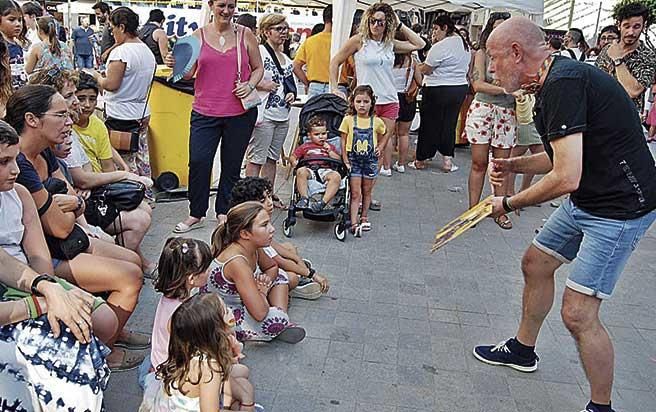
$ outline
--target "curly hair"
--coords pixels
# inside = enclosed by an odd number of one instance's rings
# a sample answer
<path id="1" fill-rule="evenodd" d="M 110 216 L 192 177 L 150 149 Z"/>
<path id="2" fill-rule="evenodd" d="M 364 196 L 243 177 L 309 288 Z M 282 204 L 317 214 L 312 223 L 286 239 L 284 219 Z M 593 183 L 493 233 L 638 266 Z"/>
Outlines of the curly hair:
<path id="1" fill-rule="evenodd" d="M 395 25 L 397 21 L 396 15 L 392 7 L 386 3 L 375 3 L 368 8 L 363 14 L 360 24 L 359 31 L 363 41 L 371 40 L 371 33 L 369 25 L 369 20 L 378 12 L 383 12 L 385 15 L 385 31 L 383 35 L 382 42 L 385 44 L 391 44 L 394 39 L 396 29 Z"/>
<path id="2" fill-rule="evenodd" d="M 656 8 L 653 1 L 647 2 L 632 0 L 625 0 L 618 3 L 614 6 L 612 16 L 618 24 L 627 19 L 634 17 L 643 17 L 645 29 L 649 27 L 653 23 L 656 12 Z"/>
<path id="3" fill-rule="evenodd" d="M 273 193 L 273 188 L 271 183 L 267 178 L 253 177 L 246 177 L 236 182 L 231 192 L 231 207 L 235 206 L 248 201 L 254 201 L 261 202 L 266 195 Z"/>
<path id="4" fill-rule="evenodd" d="M 203 369 L 209 369 L 209 380 L 214 379 L 214 373 L 218 374 L 222 381 L 227 381 L 232 365 L 232 357 L 228 330 L 228 326 L 223 319 L 227 309 L 218 295 L 209 293 L 195 295 L 181 304 L 174 312 L 171 318 L 171 330 L 168 351 L 168 359 L 156 368 L 156 377 L 163 382 L 163 388 L 170 397 L 175 389 L 185 395 L 183 388 L 184 384 L 199 385 L 203 376 Z M 198 368 L 192 367 L 192 362 L 198 362 Z"/>
<path id="5" fill-rule="evenodd" d="M 327 121 L 322 116 L 316 115 L 312 115 L 308 120 L 305 126 L 306 130 L 309 132 L 312 128 L 319 127 L 327 127 Z"/>
<path id="6" fill-rule="evenodd" d="M 53 86 L 57 91 L 61 93 L 64 87 L 69 83 L 71 83 L 77 87 L 79 80 L 79 73 L 73 70 L 61 69 L 55 65 L 37 72 L 29 79 L 29 84 L 39 84 Z"/>

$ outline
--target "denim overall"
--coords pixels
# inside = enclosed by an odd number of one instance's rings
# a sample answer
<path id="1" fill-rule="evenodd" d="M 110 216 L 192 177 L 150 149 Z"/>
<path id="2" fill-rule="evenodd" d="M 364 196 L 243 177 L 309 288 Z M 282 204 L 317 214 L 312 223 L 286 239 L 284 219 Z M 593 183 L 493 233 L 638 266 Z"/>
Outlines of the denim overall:
<path id="1" fill-rule="evenodd" d="M 348 155 L 349 160 L 351 164 L 351 177 L 359 177 L 367 179 L 375 179 L 378 174 L 378 160 L 375 154 L 374 139 L 374 116 L 370 117 L 370 123 L 369 128 L 357 128 L 357 117 L 354 115 L 353 137 L 351 150 Z"/>

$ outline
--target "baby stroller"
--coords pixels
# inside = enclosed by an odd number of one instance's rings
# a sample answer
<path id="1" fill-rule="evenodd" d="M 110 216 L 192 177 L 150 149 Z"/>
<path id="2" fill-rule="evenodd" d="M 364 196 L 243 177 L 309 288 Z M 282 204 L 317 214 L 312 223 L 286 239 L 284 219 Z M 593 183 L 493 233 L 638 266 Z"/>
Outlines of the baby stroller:
<path id="1" fill-rule="evenodd" d="M 335 235 L 338 240 L 345 241 L 346 231 L 350 226 L 349 204 L 350 202 L 348 177 L 349 173 L 347 168 L 342 161 L 330 158 L 301 159 L 293 170 L 292 188 L 293 188 L 287 216 L 283 223 L 283 234 L 290 239 L 293 235 L 297 212 L 301 212 L 304 218 L 316 221 L 331 222 L 336 222 L 333 229 Z M 296 173 L 300 167 L 307 167 L 315 172 L 319 167 L 333 169 L 339 173 L 342 179 L 338 192 L 324 209 L 318 212 L 314 212 L 308 208 L 300 209 L 295 206 L 300 198 L 300 196 L 296 188 Z M 344 99 L 332 94 L 322 94 L 309 99 L 300 112 L 298 128 L 292 150 L 298 145 L 303 144 L 307 139 L 307 131 L 304 126 L 312 115 L 320 115 L 326 119 L 328 131 L 328 142 L 334 145 L 339 151 L 340 145 L 340 137 L 339 126 L 349 106 Z M 311 198 L 320 198 L 325 190 L 325 186 L 312 188 L 309 183 L 309 194 Z"/>

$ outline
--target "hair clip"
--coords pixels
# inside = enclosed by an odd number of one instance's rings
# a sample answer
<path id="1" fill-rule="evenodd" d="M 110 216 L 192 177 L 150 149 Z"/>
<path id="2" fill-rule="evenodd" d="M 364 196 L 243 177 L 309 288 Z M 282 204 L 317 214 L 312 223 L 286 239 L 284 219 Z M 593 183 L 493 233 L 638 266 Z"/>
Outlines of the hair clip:
<path id="1" fill-rule="evenodd" d="M 182 242 L 181 248 L 182 254 L 186 254 L 189 250 L 189 247 L 187 243 L 185 241 L 183 244 Z"/>

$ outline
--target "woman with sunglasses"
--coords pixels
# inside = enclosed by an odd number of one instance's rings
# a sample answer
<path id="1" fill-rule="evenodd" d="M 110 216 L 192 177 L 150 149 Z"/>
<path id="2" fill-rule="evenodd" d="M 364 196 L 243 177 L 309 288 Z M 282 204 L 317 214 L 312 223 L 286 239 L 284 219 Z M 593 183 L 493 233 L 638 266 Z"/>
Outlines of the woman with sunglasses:
<path id="1" fill-rule="evenodd" d="M 246 169 L 246 175 L 267 178 L 274 187 L 276 174 L 276 165 L 281 153 L 289 128 L 289 119 L 291 104 L 296 98 L 295 80 L 292 61 L 282 51 L 283 46 L 288 37 L 289 29 L 285 16 L 278 14 L 268 14 L 261 19 L 259 27 L 262 40 L 259 50 L 263 60 L 264 72 L 263 78 L 256 87 L 257 91 L 263 96 L 262 103 L 258 108 L 258 119 L 253 132 L 247 152 L 248 163 Z M 283 207 L 281 200 L 273 195 L 274 205 L 279 208 Z"/>
<path id="2" fill-rule="evenodd" d="M 344 97 L 338 89 L 339 68 L 350 56 L 354 56 L 356 71 L 357 85 L 367 85 L 371 86 L 376 96 L 375 114 L 382 119 L 386 127 L 386 133 L 378 143 L 382 154 L 393 148 L 388 143 L 389 137 L 394 130 L 400 107 L 393 72 L 395 53 L 403 54 L 422 49 L 425 45 L 424 40 L 416 33 L 399 21 L 396 14 L 390 5 L 385 3 L 375 3 L 366 10 L 363 14 L 358 34 L 351 37 L 331 60 L 330 67 L 330 82 L 331 92 Z M 380 174 L 384 176 L 391 176 L 391 155 L 387 162 L 383 161 Z M 409 40 L 405 41 L 395 39 L 395 34 L 398 30 Z"/>
<path id="3" fill-rule="evenodd" d="M 34 201 L 52 259 L 54 274 L 92 293 L 108 293 L 107 303 L 113 310 L 118 320 L 117 332 L 106 340 L 105 344 L 114 349 L 107 359 L 110 368 L 118 371 L 136 368 L 143 361 L 143 354 L 115 348 L 114 345 L 139 351 L 149 347 L 149 337 L 122 329 L 136 306 L 142 283 L 141 262 L 137 254 L 115 244 L 98 239 L 89 234 L 84 216 L 84 201 L 67 182 L 50 147 L 64 142 L 71 132 L 73 123 L 69 113 L 70 107 L 78 104 L 73 90 L 68 101 L 51 86 L 39 85 L 27 85 L 17 90 L 9 99 L 5 119 L 20 135 L 21 151 L 16 158 L 20 171 L 15 181 L 28 190 Z"/>
<path id="4" fill-rule="evenodd" d="M 486 41 L 494 29 L 510 17 L 510 13 L 504 12 L 496 12 L 491 14 L 489 19 L 479 39 L 479 49 L 476 53 L 474 61 L 474 70 L 472 74 L 472 86 L 476 94 L 468 112 L 464 133 L 471 146 L 472 162 L 468 183 L 469 205 L 471 207 L 479 203 L 483 188 L 488 165 L 490 149 L 494 158 L 508 158 L 516 140 L 517 124 L 515 110 L 515 99 L 502 88 L 487 69 L 489 64 L 486 52 Z M 502 215 L 494 219 L 497 225 L 503 229 L 508 230 L 512 228 L 512 223 L 506 215 Z M 502 187 L 494 186 L 493 190 L 496 196 L 509 195 L 507 185 Z"/>

